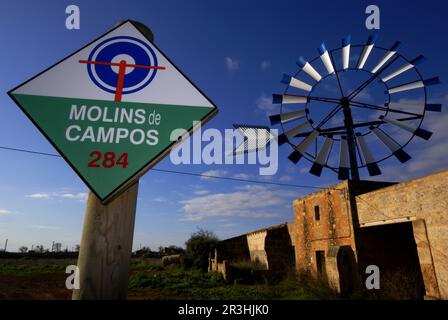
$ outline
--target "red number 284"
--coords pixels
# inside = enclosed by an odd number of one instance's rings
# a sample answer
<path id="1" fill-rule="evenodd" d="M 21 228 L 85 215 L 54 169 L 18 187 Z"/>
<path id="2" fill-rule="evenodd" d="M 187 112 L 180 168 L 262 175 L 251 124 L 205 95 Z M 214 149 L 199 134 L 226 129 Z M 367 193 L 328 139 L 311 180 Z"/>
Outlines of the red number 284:
<path id="1" fill-rule="evenodd" d="M 114 152 L 105 152 L 104 154 L 99 151 L 94 151 L 89 154 L 89 157 L 93 159 L 89 162 L 88 167 L 95 168 L 103 167 L 106 168 L 111 168 L 115 166 L 121 166 L 122 168 L 126 168 L 128 164 L 128 154 L 126 153 L 121 154 L 119 158 L 117 160 Z"/>

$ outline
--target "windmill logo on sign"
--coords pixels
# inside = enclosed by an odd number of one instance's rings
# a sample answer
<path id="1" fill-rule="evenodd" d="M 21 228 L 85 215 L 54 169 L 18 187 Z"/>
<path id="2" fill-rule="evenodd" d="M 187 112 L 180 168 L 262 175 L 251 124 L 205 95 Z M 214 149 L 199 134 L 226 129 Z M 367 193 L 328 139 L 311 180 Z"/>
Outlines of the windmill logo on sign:
<path id="1" fill-rule="evenodd" d="M 127 94 L 134 93 L 141 90 L 150 84 L 155 77 L 158 70 L 165 70 L 166 68 L 158 65 L 157 57 L 152 48 L 142 41 L 136 38 L 127 36 L 116 36 L 108 39 L 98 44 L 91 52 L 87 60 L 80 60 L 79 63 L 83 64 L 87 64 L 87 69 L 90 79 L 101 89 L 115 95 L 114 102 L 121 102 L 123 94 Z"/>

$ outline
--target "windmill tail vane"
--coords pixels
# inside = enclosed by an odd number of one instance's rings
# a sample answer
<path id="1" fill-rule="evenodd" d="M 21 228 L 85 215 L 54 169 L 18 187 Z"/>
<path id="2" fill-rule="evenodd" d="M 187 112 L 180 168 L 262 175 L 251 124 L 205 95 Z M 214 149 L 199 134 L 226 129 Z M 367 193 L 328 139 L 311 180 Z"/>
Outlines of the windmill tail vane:
<path id="1" fill-rule="evenodd" d="M 280 112 L 269 116 L 271 125 L 279 128 L 278 145 L 288 145 L 293 149 L 288 159 L 297 165 L 303 158 L 311 162 L 309 173 L 320 177 L 324 168 L 334 172 L 341 180 L 345 179 L 360 180 L 360 173 L 364 172 L 371 176 L 381 175 L 381 171 L 379 163 L 393 157 L 400 163 L 408 162 L 412 158 L 404 149 L 414 137 L 427 140 L 434 134 L 421 126 L 427 112 L 442 112 L 441 104 L 427 102 L 429 87 L 441 83 L 438 77 L 423 78 L 418 68 L 426 59 L 422 54 L 410 60 L 398 52 L 401 42 L 397 41 L 387 48 L 377 46 L 377 36 L 369 36 L 365 44 L 353 45 L 351 36 L 345 36 L 341 42 L 341 46 L 329 50 L 324 42 L 317 49 L 318 55 L 310 61 L 301 56 L 297 62 L 298 70 L 293 74 L 283 74 L 280 82 L 286 86 L 283 93 L 274 93 L 271 102 L 280 106 Z M 361 73 L 364 78 L 354 90 L 350 86 Z M 374 99 L 368 94 L 372 89 L 376 89 Z"/>

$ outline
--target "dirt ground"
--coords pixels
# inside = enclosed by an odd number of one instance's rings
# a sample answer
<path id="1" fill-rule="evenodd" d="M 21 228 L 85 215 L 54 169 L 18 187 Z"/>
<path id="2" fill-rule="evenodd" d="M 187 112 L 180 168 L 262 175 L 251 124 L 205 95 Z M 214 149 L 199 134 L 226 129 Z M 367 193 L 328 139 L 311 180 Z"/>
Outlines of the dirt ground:
<path id="1" fill-rule="evenodd" d="M 0 300 L 71 300 L 72 291 L 65 288 L 65 282 L 67 275 L 64 273 L 50 273 L 46 274 L 18 275 L 4 274 L 0 274 Z M 128 291 L 128 299 L 133 300 L 149 300 L 160 299 L 162 295 L 160 291 L 148 288 L 135 288 Z M 163 297 L 167 296 L 166 290 L 163 294 Z M 176 292 L 172 294 L 175 296 Z"/>
<path id="2" fill-rule="evenodd" d="M 68 275 L 64 272 L 67 265 L 75 264 L 77 260 L 71 259 L 0 259 L 0 300 L 67 300 L 71 299 L 72 294 L 71 290 L 66 289 L 65 282 Z M 129 299 L 157 299 L 161 297 L 161 292 L 148 288 L 136 288 L 129 290 L 128 295 Z M 133 273 L 143 269 L 147 266 L 141 262 L 143 260 L 134 259 L 132 266 Z M 160 259 L 151 258 L 144 260 L 146 264 L 155 265 L 161 265 Z M 164 292 L 165 297 L 168 292 Z"/>
<path id="3" fill-rule="evenodd" d="M 50 273 L 46 274 L 41 274 L 37 275 L 33 274 L 27 275 L 0 274 L 0 299 L 6 300 L 23 299 L 30 300 L 39 299 L 50 300 L 57 299 L 61 300 L 71 299 L 71 291 L 65 288 L 65 282 L 67 275 L 64 273 Z"/>

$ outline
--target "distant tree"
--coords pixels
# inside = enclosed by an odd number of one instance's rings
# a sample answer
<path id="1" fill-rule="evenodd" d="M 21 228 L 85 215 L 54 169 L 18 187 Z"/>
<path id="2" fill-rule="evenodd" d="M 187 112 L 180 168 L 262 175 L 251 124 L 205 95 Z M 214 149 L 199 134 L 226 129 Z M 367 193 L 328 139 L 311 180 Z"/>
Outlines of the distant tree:
<path id="1" fill-rule="evenodd" d="M 54 243 L 53 246 L 52 251 L 55 252 L 61 252 L 62 246 L 62 244 L 60 243 Z"/>
<path id="2" fill-rule="evenodd" d="M 37 245 L 34 247 L 34 251 L 38 253 L 42 253 L 44 252 L 44 248 L 43 245 Z"/>
<path id="3" fill-rule="evenodd" d="M 175 245 L 170 245 L 168 248 L 168 249 L 173 250 L 180 251 L 184 250 L 183 248 Z"/>
<path id="4" fill-rule="evenodd" d="M 144 246 L 142 247 L 138 250 L 135 252 L 140 255 L 145 254 L 150 254 L 151 252 L 151 251 L 150 247 Z"/>
<path id="5" fill-rule="evenodd" d="M 28 247 L 24 246 L 22 246 L 18 248 L 19 252 L 24 253 L 26 253 L 28 251 Z"/>
<path id="6" fill-rule="evenodd" d="M 165 248 L 163 246 L 159 246 L 158 250 L 160 254 L 163 254 L 165 252 Z"/>
<path id="7" fill-rule="evenodd" d="M 178 246 L 174 245 L 169 245 L 171 246 L 166 247 L 164 251 L 165 251 L 165 254 L 169 254 L 170 255 L 175 254 L 179 254 L 184 253 L 185 250 L 182 248 Z"/>
<path id="8" fill-rule="evenodd" d="M 80 248 L 80 245 L 76 244 L 78 245 L 75 245 L 75 250 L 74 248 L 75 252 L 79 252 Z"/>
<path id="9" fill-rule="evenodd" d="M 182 259 L 184 267 L 189 268 L 194 268 L 199 269 L 203 271 L 207 271 L 208 267 L 208 262 L 209 254 L 216 246 L 219 240 L 216 235 L 212 232 L 207 230 L 199 229 L 197 232 L 193 233 L 186 243 L 186 249 Z"/>

